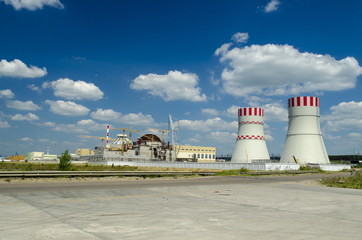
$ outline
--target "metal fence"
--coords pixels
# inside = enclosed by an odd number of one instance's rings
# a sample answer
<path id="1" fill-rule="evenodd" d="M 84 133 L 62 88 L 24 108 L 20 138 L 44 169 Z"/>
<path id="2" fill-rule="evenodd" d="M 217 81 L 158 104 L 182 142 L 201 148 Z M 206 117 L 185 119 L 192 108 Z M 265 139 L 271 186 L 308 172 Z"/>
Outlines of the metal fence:
<path id="1" fill-rule="evenodd" d="M 154 162 L 146 161 L 142 162 L 138 161 L 139 162 L 133 161 L 107 161 L 102 163 L 107 165 L 122 166 L 126 165 L 131 166 L 155 167 L 174 168 L 180 168 L 203 169 L 212 169 L 233 170 L 237 170 L 243 168 L 250 170 L 259 171 L 265 171 L 272 170 L 270 171 L 281 170 L 281 171 L 288 170 L 299 170 L 300 166 L 299 164 L 277 163 L 209 163 L 187 162 Z M 99 165 L 99 162 L 95 163 Z"/>

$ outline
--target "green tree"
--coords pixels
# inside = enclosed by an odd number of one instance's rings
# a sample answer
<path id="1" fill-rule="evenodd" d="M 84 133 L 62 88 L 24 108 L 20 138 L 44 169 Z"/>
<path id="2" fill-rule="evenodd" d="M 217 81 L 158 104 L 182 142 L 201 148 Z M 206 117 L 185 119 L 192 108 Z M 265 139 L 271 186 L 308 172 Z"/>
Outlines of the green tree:
<path id="1" fill-rule="evenodd" d="M 71 164 L 71 155 L 69 153 L 68 149 L 63 153 L 62 154 L 60 158 L 59 165 L 59 170 L 64 171 L 70 170 Z"/>

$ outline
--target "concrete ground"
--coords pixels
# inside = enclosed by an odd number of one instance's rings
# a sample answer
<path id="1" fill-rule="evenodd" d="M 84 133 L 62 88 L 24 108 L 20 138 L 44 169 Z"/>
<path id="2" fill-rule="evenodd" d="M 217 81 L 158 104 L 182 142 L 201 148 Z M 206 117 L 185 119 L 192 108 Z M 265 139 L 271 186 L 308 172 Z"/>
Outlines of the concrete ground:
<path id="1" fill-rule="evenodd" d="M 192 178 L 188 179 L 108 181 L 34 183 L 0 183 L 0 239 L 154 239 L 314 239 L 361 239 L 362 219 L 362 190 L 331 188 L 320 186 L 313 181 L 322 177 L 321 175 L 302 175 L 304 176 L 216 177 Z"/>

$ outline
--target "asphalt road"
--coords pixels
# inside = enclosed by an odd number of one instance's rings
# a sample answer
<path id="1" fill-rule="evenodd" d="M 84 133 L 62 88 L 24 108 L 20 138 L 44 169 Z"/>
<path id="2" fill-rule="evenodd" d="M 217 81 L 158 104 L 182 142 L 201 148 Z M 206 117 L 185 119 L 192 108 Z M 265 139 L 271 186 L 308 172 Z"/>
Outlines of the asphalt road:
<path id="1" fill-rule="evenodd" d="M 244 177 L 210 177 L 179 179 L 166 179 L 105 181 L 34 183 L 0 183 L 0 239 L 283 239 L 361 239 L 360 230 L 362 226 L 362 190 L 330 188 L 318 185 L 314 181 L 327 175 L 314 174 L 312 175 Z"/>

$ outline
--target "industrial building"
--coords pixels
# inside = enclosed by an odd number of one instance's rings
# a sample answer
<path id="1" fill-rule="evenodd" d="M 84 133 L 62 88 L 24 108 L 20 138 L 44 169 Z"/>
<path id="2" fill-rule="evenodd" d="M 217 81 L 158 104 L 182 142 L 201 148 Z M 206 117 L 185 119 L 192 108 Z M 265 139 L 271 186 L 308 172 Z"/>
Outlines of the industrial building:
<path id="1" fill-rule="evenodd" d="M 205 162 L 215 162 L 216 160 L 216 148 L 214 147 L 191 146 L 187 145 L 176 145 L 174 146 L 176 153 L 176 161 L 184 161 Z"/>
<path id="2" fill-rule="evenodd" d="M 44 152 L 29 152 L 28 154 L 27 152 L 26 159 L 28 161 L 53 161 L 58 159 L 58 157 L 57 155 L 53 155 L 48 153 L 44 154 Z"/>
<path id="3" fill-rule="evenodd" d="M 92 155 L 94 154 L 94 150 L 86 149 L 76 149 L 75 154 L 79 156 Z"/>

